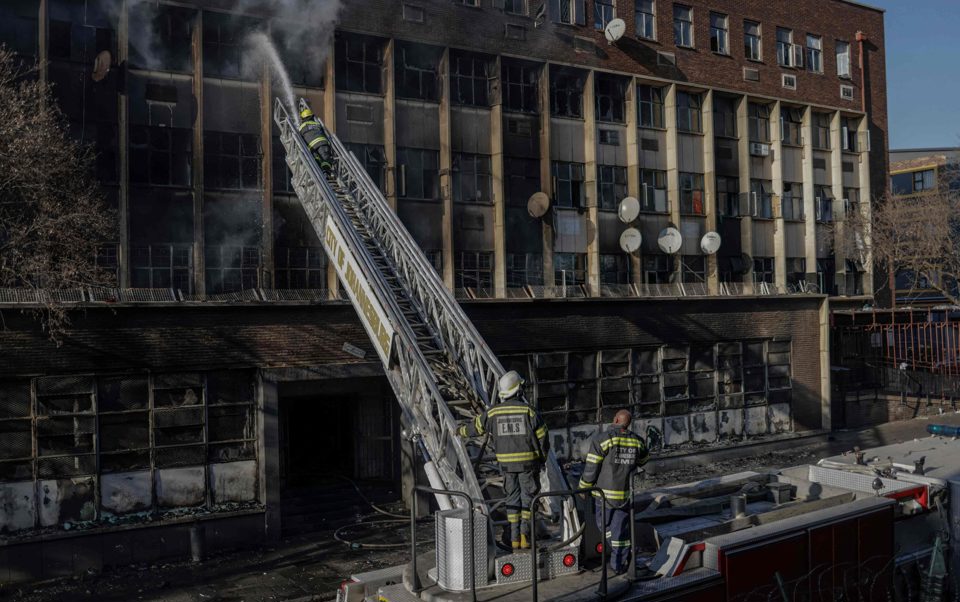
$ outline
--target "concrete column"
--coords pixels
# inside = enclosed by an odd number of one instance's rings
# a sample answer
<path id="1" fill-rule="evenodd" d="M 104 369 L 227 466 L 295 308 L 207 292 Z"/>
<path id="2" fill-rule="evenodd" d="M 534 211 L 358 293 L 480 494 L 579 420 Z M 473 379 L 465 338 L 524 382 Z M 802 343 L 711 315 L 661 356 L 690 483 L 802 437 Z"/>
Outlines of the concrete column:
<path id="1" fill-rule="evenodd" d="M 637 92 L 637 83 L 635 78 L 631 78 L 626 96 L 626 141 L 627 167 L 627 177 L 628 195 L 640 199 L 642 192 L 642 188 L 639 176 L 640 167 L 639 156 L 638 111 Z M 631 265 L 631 280 L 633 284 L 643 284 L 642 261 L 642 250 L 638 249 L 635 253 L 630 254 L 629 258 Z"/>
<path id="2" fill-rule="evenodd" d="M 786 288 L 786 256 L 785 223 L 782 205 L 783 183 L 783 165 L 782 154 L 783 146 L 781 120 L 781 113 L 784 109 L 780 101 L 775 101 L 771 113 L 772 185 L 774 192 L 773 204 L 774 222 L 775 285 L 779 288 Z"/>
<path id="3" fill-rule="evenodd" d="M 681 220 L 680 216 L 679 149 L 677 94 L 677 84 L 671 84 L 666 89 L 666 96 L 664 102 L 664 119 L 666 128 L 667 188 L 668 199 L 670 206 L 670 221 L 673 226 L 679 229 Z M 677 282 L 682 281 L 682 263 L 680 255 L 675 254 L 674 269 Z"/>
<path id="4" fill-rule="evenodd" d="M 704 199 L 705 219 L 706 231 L 715 231 L 717 227 L 717 196 L 715 156 L 714 95 L 713 90 L 708 90 L 704 96 L 703 111 L 703 127 L 704 137 L 703 141 L 704 189 Z M 708 291 L 712 296 L 719 293 L 718 259 L 716 254 L 706 256 L 706 267 Z"/>
<path id="5" fill-rule="evenodd" d="M 331 132 L 336 133 L 336 92 L 335 57 L 335 46 L 332 42 L 328 52 L 328 57 L 325 64 L 323 99 L 323 116 L 324 124 Z M 327 261 L 326 274 L 327 289 L 329 294 L 335 296 L 339 295 L 339 282 L 335 266 L 332 261 Z"/>
<path id="6" fill-rule="evenodd" d="M 861 222 L 865 231 L 861 233 L 866 250 L 864 264 L 863 285 L 865 294 L 872 294 L 874 289 L 873 276 L 872 237 L 871 233 L 872 215 L 872 206 L 873 202 L 872 195 L 869 141 L 870 143 L 869 115 L 863 115 L 858 130 L 858 142 L 863 148 L 858 148 L 860 164 L 859 176 L 860 202 L 858 209 L 862 217 Z"/>
<path id="7" fill-rule="evenodd" d="M 396 210 L 397 204 L 399 177 L 397 161 L 396 128 L 395 118 L 396 112 L 394 54 L 395 50 L 395 43 L 392 38 L 385 46 L 384 55 L 384 149 L 387 166 L 385 180 L 386 198 L 392 209 Z"/>
<path id="8" fill-rule="evenodd" d="M 261 210 L 262 214 L 261 247 L 261 263 L 260 286 L 266 288 L 273 288 L 275 275 L 274 256 L 273 199 L 273 154 L 272 135 L 273 121 L 272 116 L 273 108 L 272 77 L 270 64 L 265 61 L 260 84 L 261 112 L 261 146 L 263 151 L 262 162 L 262 203 Z"/>
<path id="9" fill-rule="evenodd" d="M 506 236 L 504 167 L 503 118 L 502 103 L 499 102 L 492 106 L 490 116 L 490 139 L 492 182 L 492 200 L 494 204 L 494 280 L 495 296 L 503 299 L 506 295 Z M 500 72 L 499 56 L 496 63 L 496 73 Z"/>
<path id="10" fill-rule="evenodd" d="M 123 288 L 130 288 L 131 262 L 130 246 L 129 173 L 129 150 L 128 97 L 126 93 L 126 81 L 118 90 L 118 132 L 119 168 L 118 225 L 118 248 L 119 286 Z M 126 64 L 129 57 L 129 3 L 125 2 L 119 13 L 118 32 L 118 64 Z M 47 0 L 41 0 L 41 10 L 45 11 Z M 41 27 L 42 39 L 46 37 L 46 27 Z M 41 64 L 46 65 L 46 60 L 42 60 Z M 47 69 L 43 66 L 42 72 Z"/>
<path id="11" fill-rule="evenodd" d="M 816 222 L 815 189 L 813 158 L 813 107 L 807 107 L 803 114 L 802 134 L 803 150 L 802 168 L 804 215 L 804 252 L 806 267 L 805 279 L 808 284 L 817 284 L 816 257 Z"/>
<path id="12" fill-rule="evenodd" d="M 258 404 L 259 426 L 258 451 L 260 478 L 259 498 L 265 505 L 264 526 L 266 541 L 279 541 L 281 534 L 281 503 L 279 431 L 279 403 L 277 382 L 265 380 L 261 374 L 258 379 Z"/>
<path id="13" fill-rule="evenodd" d="M 845 209 L 843 205 L 843 175 L 842 166 L 844 154 L 842 146 L 841 115 L 838 111 L 833 113 L 831 120 L 831 165 L 832 191 L 834 198 L 833 207 L 834 231 L 835 279 L 839 293 L 847 296 L 846 285 L 846 258 L 842 243 L 846 234 L 844 220 Z"/>
<path id="14" fill-rule="evenodd" d="M 203 213 L 204 181 L 204 136 L 203 121 L 204 117 L 203 104 L 204 91 L 203 70 L 203 11 L 199 9 L 192 34 L 192 56 L 194 73 L 193 90 L 198 108 L 193 129 L 193 226 L 194 286 L 196 294 L 205 294 L 205 269 L 204 246 Z"/>
<path id="15" fill-rule="evenodd" d="M 442 244 L 442 274 L 445 285 L 448 289 L 453 290 L 454 280 L 453 202 L 452 177 L 451 116 L 449 70 L 449 49 L 445 49 L 441 57 L 440 65 L 441 93 L 439 108 L 439 125 L 440 147 L 439 159 L 440 175 L 440 189 L 443 212 L 441 224 Z"/>
<path id="16" fill-rule="evenodd" d="M 550 69 L 548 63 L 542 69 L 539 81 L 540 141 L 541 190 L 553 200 L 555 192 L 552 171 L 550 97 Z M 542 217 L 543 247 L 543 271 L 544 285 L 550 287 L 555 285 L 553 255 L 554 241 L 553 208 Z"/>
<path id="17" fill-rule="evenodd" d="M 740 220 L 741 234 L 741 248 L 746 255 L 753 257 L 753 223 L 752 216 L 749 210 L 749 202 L 751 178 L 751 156 L 749 150 L 749 123 L 748 112 L 749 98 L 745 96 L 739 100 L 737 111 L 738 129 L 739 136 L 738 145 L 739 183 L 741 216 Z M 744 282 L 744 292 L 752 293 L 754 289 L 753 282 L 753 265 L 749 263 L 745 266 L 746 272 L 742 277 Z"/>
<path id="18" fill-rule="evenodd" d="M 586 280 L 590 296 L 599 296 L 600 292 L 599 222 L 598 208 L 597 173 L 597 139 L 595 83 L 596 74 L 592 69 L 587 76 L 583 93 L 585 186 L 585 204 L 587 208 L 587 231 L 592 223 L 594 230 L 594 235 L 588 239 L 587 251 Z"/>

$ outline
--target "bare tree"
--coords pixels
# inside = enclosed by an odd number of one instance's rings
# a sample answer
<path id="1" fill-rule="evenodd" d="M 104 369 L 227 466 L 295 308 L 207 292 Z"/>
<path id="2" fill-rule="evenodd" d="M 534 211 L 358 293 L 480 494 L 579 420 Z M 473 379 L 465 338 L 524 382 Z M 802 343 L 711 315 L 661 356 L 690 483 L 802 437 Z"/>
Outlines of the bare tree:
<path id="1" fill-rule="evenodd" d="M 960 276 L 960 193 L 957 189 L 960 178 L 960 167 L 947 163 L 938 169 L 939 177 L 935 189 L 901 197 L 888 197 L 876 204 L 873 210 L 871 241 L 875 261 L 886 271 L 892 266 L 895 271 L 910 274 L 914 288 L 932 289 L 942 294 L 950 303 L 960 305 L 957 283 Z"/>
<path id="2" fill-rule="evenodd" d="M 96 256 L 98 247 L 111 237 L 115 229 L 113 216 L 104 203 L 97 183 L 92 176 L 92 152 L 70 138 L 66 130 L 67 122 L 54 101 L 49 86 L 37 80 L 35 72 L 22 67 L 14 54 L 0 46 L 0 288 L 29 288 L 41 291 L 42 308 L 36 312 L 49 335 L 55 338 L 69 322 L 66 310 L 49 291 L 107 283 L 107 275 L 97 268 Z"/>

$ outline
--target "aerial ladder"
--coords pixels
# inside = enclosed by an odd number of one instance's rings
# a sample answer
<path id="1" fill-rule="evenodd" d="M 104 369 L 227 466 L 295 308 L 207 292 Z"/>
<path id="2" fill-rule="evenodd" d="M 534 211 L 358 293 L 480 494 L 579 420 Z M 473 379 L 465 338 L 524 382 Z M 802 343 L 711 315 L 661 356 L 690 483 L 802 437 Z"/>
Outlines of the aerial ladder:
<path id="1" fill-rule="evenodd" d="M 423 467 L 432 489 L 463 492 L 473 501 L 469 510 L 489 517 L 496 500 L 493 472 L 476 469 L 483 463 L 485 446 L 472 446 L 472 456 L 466 442 L 456 435 L 458 423 L 483 411 L 497 400 L 497 383 L 504 369 L 360 163 L 330 130 L 326 130 L 332 150 L 332 169 L 325 174 L 299 133 L 297 119 L 278 98 L 274 113 L 292 176 L 293 186 L 377 353 L 401 409 L 406 434 L 423 456 Z M 558 536 L 568 546 L 577 546 L 581 525 L 572 500 L 559 497 L 545 498 L 550 516 L 560 525 Z M 569 489 L 560 466 L 551 450 L 541 477 L 544 492 Z M 508 553 L 497 546 L 491 526 L 487 534 L 490 555 L 488 575 L 474 575 L 475 584 L 493 578 L 493 557 Z M 466 509 L 462 496 L 435 494 L 439 510 Z M 301 99 L 299 110 L 308 106 Z"/>

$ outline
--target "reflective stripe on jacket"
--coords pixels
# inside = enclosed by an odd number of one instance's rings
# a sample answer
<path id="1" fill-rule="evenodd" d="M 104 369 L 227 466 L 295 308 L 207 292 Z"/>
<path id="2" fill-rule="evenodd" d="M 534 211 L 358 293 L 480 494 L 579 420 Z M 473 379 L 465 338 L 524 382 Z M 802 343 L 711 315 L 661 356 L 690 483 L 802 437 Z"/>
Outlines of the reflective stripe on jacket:
<path id="1" fill-rule="evenodd" d="M 322 127 L 319 123 L 311 119 L 302 121 L 298 129 L 310 149 L 315 151 L 318 146 L 329 142 Z"/>
<path id="2" fill-rule="evenodd" d="M 592 438 L 586 458 L 586 464 L 579 484 L 580 488 L 596 486 L 602 489 L 608 503 L 615 508 L 626 505 L 629 495 L 630 479 L 636 468 L 645 465 L 650 455 L 644 441 L 631 431 L 615 426 L 604 432 L 600 432 Z M 593 492 L 594 497 L 600 497 L 599 492 Z"/>
<path id="3" fill-rule="evenodd" d="M 492 438 L 497 460 L 505 472 L 524 472 L 539 469 L 544 460 L 548 449 L 547 428 L 538 413 L 521 397 L 516 397 L 500 403 L 477 416 L 469 423 L 460 427 L 458 434 L 462 437 L 476 437 L 489 433 Z"/>

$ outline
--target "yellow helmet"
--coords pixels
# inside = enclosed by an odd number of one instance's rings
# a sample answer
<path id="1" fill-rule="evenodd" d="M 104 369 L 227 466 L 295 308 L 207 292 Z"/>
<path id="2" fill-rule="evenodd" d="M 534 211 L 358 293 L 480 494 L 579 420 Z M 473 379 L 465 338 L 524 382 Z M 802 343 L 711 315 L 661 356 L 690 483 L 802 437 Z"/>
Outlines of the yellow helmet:
<path id="1" fill-rule="evenodd" d="M 310 108 L 306 107 L 300 111 L 300 115 L 301 119 L 306 119 L 313 118 L 314 114 Z"/>

